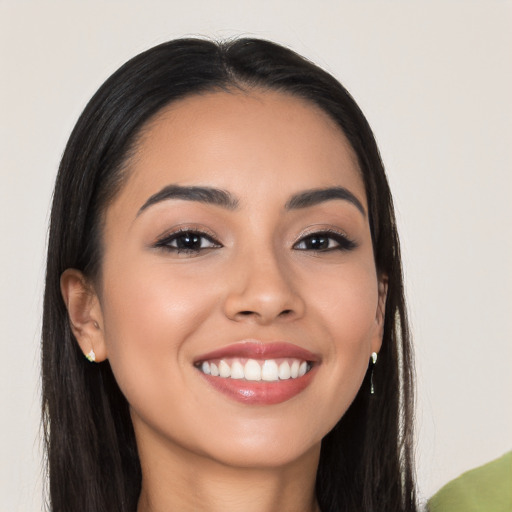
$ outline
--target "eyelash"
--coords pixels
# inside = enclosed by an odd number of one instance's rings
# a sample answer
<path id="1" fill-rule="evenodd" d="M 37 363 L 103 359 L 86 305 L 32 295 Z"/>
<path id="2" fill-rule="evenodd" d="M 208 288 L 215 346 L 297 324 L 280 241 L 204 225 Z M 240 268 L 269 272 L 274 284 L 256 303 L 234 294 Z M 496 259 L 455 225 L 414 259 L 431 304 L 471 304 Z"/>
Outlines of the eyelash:
<path id="1" fill-rule="evenodd" d="M 181 229 L 166 235 L 155 243 L 155 247 L 179 254 L 198 254 L 202 251 L 217 248 L 221 248 L 223 245 L 216 241 L 212 235 L 199 230 L 193 229 L 181 228 Z M 193 237 L 192 243 L 199 241 L 201 245 L 197 248 L 189 247 L 179 247 L 180 240 L 186 242 L 186 238 L 190 241 Z M 205 239 L 210 245 L 207 247 L 201 247 Z M 176 243 L 176 246 L 171 244 Z"/>
<path id="2" fill-rule="evenodd" d="M 310 250 L 316 252 L 346 251 L 348 251 L 356 248 L 357 244 L 343 233 L 333 230 L 322 230 L 321 231 L 317 231 L 305 235 L 301 235 L 301 237 L 297 243 L 295 243 L 293 247 L 297 250 L 305 251 Z M 331 241 L 335 241 L 336 245 L 332 247 L 322 248 L 313 248 L 309 249 L 305 248 L 298 248 L 298 245 L 302 244 L 307 241 L 311 241 L 315 239 L 323 239 L 328 241 L 328 245 L 331 245 Z"/>
<path id="3" fill-rule="evenodd" d="M 193 255 L 198 254 L 202 251 L 224 247 L 211 235 L 199 230 L 182 228 L 172 233 L 166 235 L 155 243 L 155 247 L 179 254 L 188 254 Z M 331 230 L 322 230 L 305 235 L 301 235 L 301 239 L 293 245 L 294 250 L 320 252 L 343 251 L 349 251 L 357 247 L 356 243 L 345 235 L 337 231 Z M 315 239 L 320 239 L 322 243 L 328 242 L 328 247 L 324 248 L 316 248 L 312 247 L 308 249 L 307 247 L 299 248 L 299 245 L 309 242 L 314 243 Z M 195 244 L 200 243 L 200 247 L 180 247 L 180 241 L 186 243 Z M 209 244 L 207 247 L 202 247 L 204 240 Z M 332 241 L 336 242 L 334 246 L 330 246 Z"/>

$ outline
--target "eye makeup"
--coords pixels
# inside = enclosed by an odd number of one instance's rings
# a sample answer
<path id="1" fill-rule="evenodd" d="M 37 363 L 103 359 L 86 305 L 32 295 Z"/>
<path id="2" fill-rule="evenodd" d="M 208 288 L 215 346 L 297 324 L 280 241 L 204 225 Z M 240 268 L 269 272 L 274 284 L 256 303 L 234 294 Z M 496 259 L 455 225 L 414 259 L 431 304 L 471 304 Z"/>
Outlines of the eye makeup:
<path id="1" fill-rule="evenodd" d="M 195 255 L 206 250 L 221 248 L 222 246 L 209 231 L 195 227 L 182 226 L 177 229 L 168 232 L 162 236 L 154 243 L 154 247 L 170 252 L 174 252 L 178 254 L 184 254 Z"/>
<path id="2" fill-rule="evenodd" d="M 203 228 L 200 229 L 196 227 L 182 226 L 163 235 L 154 243 L 154 247 L 179 254 L 184 254 L 195 255 L 208 250 L 222 248 L 223 246 L 211 233 Z M 357 244 L 344 233 L 334 229 L 330 228 L 328 229 L 313 230 L 301 234 L 298 241 L 292 245 L 292 249 L 300 251 L 312 251 L 318 253 L 336 251 L 349 251 L 356 248 Z"/>
<path id="3" fill-rule="evenodd" d="M 293 248 L 297 250 L 322 252 L 339 251 L 349 251 L 356 248 L 357 244 L 346 235 L 340 231 L 335 230 L 331 228 L 331 229 L 316 230 L 306 234 L 302 234 L 300 240 L 294 244 Z"/>

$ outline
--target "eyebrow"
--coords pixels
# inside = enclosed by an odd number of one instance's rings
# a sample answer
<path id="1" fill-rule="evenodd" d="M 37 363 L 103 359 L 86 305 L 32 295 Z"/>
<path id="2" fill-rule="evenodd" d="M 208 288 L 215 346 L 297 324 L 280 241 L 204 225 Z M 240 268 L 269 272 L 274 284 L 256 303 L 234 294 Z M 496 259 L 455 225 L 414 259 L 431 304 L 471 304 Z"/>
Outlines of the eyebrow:
<path id="1" fill-rule="evenodd" d="M 232 194 L 225 190 L 209 187 L 190 186 L 168 185 L 161 190 L 150 197 L 142 206 L 138 211 L 137 216 L 141 214 L 146 209 L 155 204 L 166 200 L 177 199 L 192 201 L 219 206 L 231 210 L 235 210 L 238 206 L 238 200 Z"/>
<path id="2" fill-rule="evenodd" d="M 284 207 L 288 210 L 307 208 L 328 201 L 335 199 L 345 200 L 351 203 L 366 217 L 366 211 L 359 199 L 351 192 L 343 187 L 331 187 L 319 189 L 309 190 L 293 195 Z"/>
<path id="3" fill-rule="evenodd" d="M 175 199 L 192 201 L 219 206 L 229 210 L 236 210 L 239 205 L 238 199 L 229 192 L 225 190 L 211 187 L 168 185 L 156 193 L 149 197 L 139 210 L 137 216 L 151 206 L 163 201 Z M 287 202 L 285 206 L 286 210 L 304 209 L 324 202 L 336 199 L 351 202 L 366 218 L 366 212 L 362 204 L 357 197 L 344 187 L 330 187 L 328 188 L 308 190 L 294 194 Z"/>

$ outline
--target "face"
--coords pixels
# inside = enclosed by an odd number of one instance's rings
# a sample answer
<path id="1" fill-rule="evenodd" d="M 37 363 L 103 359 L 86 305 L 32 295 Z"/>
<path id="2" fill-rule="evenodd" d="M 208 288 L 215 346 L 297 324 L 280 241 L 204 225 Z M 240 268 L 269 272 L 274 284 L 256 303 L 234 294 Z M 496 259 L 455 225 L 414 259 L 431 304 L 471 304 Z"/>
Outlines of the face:
<path id="1" fill-rule="evenodd" d="M 172 450 L 233 465 L 275 466 L 289 463 L 319 449 L 319 443 L 349 407 L 363 380 L 371 353 L 380 349 L 385 287 L 376 275 L 364 187 L 354 154 L 342 132 L 326 114 L 305 101 L 276 92 L 218 93 L 192 97 L 167 107 L 147 127 L 128 169 L 129 179 L 106 212 L 101 284 L 97 287 L 100 334 L 94 350 L 108 358 L 116 378 L 129 403 L 139 446 L 157 444 Z"/>

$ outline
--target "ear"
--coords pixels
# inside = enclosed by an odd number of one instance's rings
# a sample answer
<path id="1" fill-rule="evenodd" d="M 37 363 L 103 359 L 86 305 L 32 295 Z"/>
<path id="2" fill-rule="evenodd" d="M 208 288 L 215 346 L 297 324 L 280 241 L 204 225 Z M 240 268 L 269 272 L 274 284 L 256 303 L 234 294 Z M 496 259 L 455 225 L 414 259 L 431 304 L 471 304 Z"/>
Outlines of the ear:
<path id="1" fill-rule="evenodd" d="M 371 348 L 372 352 L 378 353 L 381 348 L 384 330 L 385 317 L 386 303 L 388 287 L 388 275 L 380 275 L 378 283 L 378 298 L 375 322 L 376 325 L 375 334 L 372 340 Z"/>
<path id="2" fill-rule="evenodd" d="M 68 269 L 61 275 L 60 284 L 61 292 L 68 311 L 70 325 L 71 329 L 79 344 L 84 356 L 90 353 L 91 349 L 94 353 L 96 362 L 104 361 L 107 357 L 107 353 L 105 344 L 103 326 L 103 318 L 100 303 L 97 295 L 92 285 L 80 271 L 75 269 Z"/>

